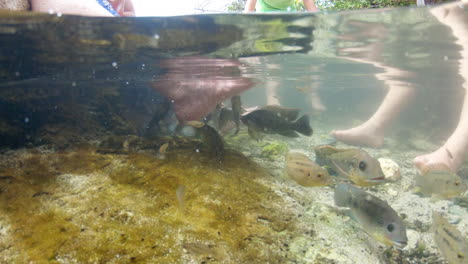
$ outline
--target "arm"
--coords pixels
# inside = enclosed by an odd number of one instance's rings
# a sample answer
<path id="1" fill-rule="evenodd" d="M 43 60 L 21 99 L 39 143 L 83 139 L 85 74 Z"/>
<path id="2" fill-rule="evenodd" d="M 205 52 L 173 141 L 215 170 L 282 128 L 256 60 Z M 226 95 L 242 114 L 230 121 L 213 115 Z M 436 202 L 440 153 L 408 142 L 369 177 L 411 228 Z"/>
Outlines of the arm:
<path id="1" fill-rule="evenodd" d="M 49 12 L 49 10 L 53 10 L 55 12 L 59 12 L 65 14 L 79 15 L 94 16 L 112 16 L 107 10 L 100 5 L 94 0 L 82 0 L 78 1 L 72 0 L 31 0 L 32 11 L 45 12 Z"/>
<path id="2" fill-rule="evenodd" d="M 255 7 L 257 0 L 247 0 L 246 4 L 245 5 L 244 12 L 251 12 L 255 11 Z"/>
<path id="3" fill-rule="evenodd" d="M 316 5 L 314 0 L 303 0 L 304 5 L 306 10 L 310 12 L 317 12 L 319 11 Z"/>

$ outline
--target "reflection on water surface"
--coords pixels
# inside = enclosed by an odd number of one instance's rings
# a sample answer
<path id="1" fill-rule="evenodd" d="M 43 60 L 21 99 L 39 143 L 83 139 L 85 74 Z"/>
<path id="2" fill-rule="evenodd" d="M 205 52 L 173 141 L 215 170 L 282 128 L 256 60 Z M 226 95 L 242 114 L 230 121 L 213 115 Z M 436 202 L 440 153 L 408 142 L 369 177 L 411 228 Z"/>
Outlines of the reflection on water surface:
<path id="1" fill-rule="evenodd" d="M 0 12 L 0 201 L 1 218 L 0 258 L 5 262 L 94 262 L 189 263 L 194 262 L 241 263 L 441 263 L 443 257 L 450 263 L 466 263 L 466 189 L 468 140 L 467 60 L 468 56 L 467 7 L 461 2 L 430 8 L 385 9 L 354 12 L 306 14 L 226 14 L 157 18 L 96 18 L 26 13 Z M 343 182 L 352 183 L 369 194 L 372 199 L 360 199 L 335 185 Z M 350 220 L 341 207 L 347 207 L 356 216 Z M 444 232 L 452 228 L 457 230 L 455 239 Z M 439 220 L 432 221 L 433 211 Z"/>

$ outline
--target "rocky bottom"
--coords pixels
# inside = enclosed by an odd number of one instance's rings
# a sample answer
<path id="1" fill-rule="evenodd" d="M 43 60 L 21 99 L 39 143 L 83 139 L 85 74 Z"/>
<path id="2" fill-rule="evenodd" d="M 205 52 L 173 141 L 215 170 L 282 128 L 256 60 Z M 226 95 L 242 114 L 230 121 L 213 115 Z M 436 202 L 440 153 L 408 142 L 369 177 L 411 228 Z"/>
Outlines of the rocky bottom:
<path id="1" fill-rule="evenodd" d="M 0 158 L 0 262 L 7 263 L 282 263 L 444 263 L 434 243 L 429 228 L 432 209 L 449 213 L 449 219 L 457 220 L 460 231 L 467 226 L 466 208 L 456 205 L 451 201 L 432 202 L 429 198 L 422 198 L 410 192 L 404 164 L 402 182 L 371 188 L 371 192 L 386 200 L 404 219 L 408 229 L 409 245 L 403 250 L 386 248 L 373 240 L 350 219 L 333 206 L 333 187 L 308 188 L 300 186 L 283 176 L 282 169 L 285 149 L 294 147 L 300 140 L 283 143 L 268 138 L 265 142 L 246 144 L 247 136 L 243 130 L 238 137 L 227 137 L 228 149 L 222 158 L 214 156 L 200 147 L 199 142 L 180 138 L 162 139 L 136 144 L 139 139 L 113 141 L 118 148 L 111 144 L 96 146 L 78 146 L 61 151 L 45 146 L 4 151 Z"/>

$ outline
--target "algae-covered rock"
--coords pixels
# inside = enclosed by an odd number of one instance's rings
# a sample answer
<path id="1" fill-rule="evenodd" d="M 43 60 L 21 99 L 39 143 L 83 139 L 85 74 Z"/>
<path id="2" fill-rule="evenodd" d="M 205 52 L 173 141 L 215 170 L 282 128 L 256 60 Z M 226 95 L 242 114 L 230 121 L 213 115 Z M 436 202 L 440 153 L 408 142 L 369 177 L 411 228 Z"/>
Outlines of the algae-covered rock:
<path id="1" fill-rule="evenodd" d="M 293 232 L 296 226 L 291 214 L 281 208 L 284 201 L 269 188 L 259 182 L 268 174 L 238 153 L 227 152 L 222 168 L 213 162 L 212 157 L 184 149 L 171 148 L 166 150 L 164 160 L 152 154 L 129 151 L 124 155 L 98 153 L 95 149 L 89 147 L 62 152 L 31 150 L 20 150 L 1 155 L 0 161 L 0 223 L 2 227 L 0 242 L 0 262 L 7 263 L 43 262 L 114 263 L 130 262 L 147 263 L 179 263 L 200 262 L 208 260 L 224 263 L 284 263 L 286 253 L 281 250 L 289 232 Z M 185 185 L 185 205 L 182 211 L 175 193 L 180 185 Z"/>
<path id="2" fill-rule="evenodd" d="M 276 142 L 270 142 L 263 145 L 262 149 L 261 156 L 267 158 L 271 160 L 274 160 L 281 156 L 285 155 L 288 150 L 288 147 L 286 143 L 280 142 L 274 141 Z"/>

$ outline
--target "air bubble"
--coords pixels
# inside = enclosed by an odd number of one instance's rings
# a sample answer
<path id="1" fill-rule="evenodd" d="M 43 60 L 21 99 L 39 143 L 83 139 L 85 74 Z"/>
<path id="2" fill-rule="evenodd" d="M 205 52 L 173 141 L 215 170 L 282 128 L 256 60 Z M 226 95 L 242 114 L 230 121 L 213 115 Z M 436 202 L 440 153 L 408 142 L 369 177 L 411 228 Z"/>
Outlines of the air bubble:
<path id="1" fill-rule="evenodd" d="M 112 62 L 112 66 L 115 68 L 118 68 L 118 66 L 117 62 Z"/>
<path id="2" fill-rule="evenodd" d="M 29 123 L 30 119 L 27 117 L 25 117 L 24 120 L 25 123 Z"/>
<path id="3" fill-rule="evenodd" d="M 448 56 L 444 56 L 443 58 L 445 62 L 446 61 L 448 60 Z"/>
<path id="4" fill-rule="evenodd" d="M 154 38 L 158 40 L 160 37 L 157 33 L 156 35 L 155 33 Z"/>
<path id="5" fill-rule="evenodd" d="M 201 151 L 197 148 L 195 151 L 198 153 Z"/>
<path id="6" fill-rule="evenodd" d="M 71 86 L 72 85 L 74 88 L 76 86 L 76 82 L 72 82 Z"/>

